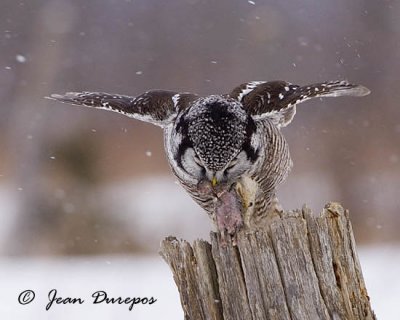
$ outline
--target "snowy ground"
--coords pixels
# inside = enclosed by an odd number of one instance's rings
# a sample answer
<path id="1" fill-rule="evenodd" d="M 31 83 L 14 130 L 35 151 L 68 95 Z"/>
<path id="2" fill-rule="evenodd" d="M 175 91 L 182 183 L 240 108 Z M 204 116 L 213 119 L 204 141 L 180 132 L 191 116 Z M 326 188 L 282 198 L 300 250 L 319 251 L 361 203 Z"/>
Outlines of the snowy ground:
<path id="1" fill-rule="evenodd" d="M 98 257 L 64 258 L 55 260 L 31 258 L 18 259 L 0 258 L 0 319 L 56 319 L 60 320 L 69 319 L 95 319 L 99 320 L 114 319 L 169 319 L 174 320 L 184 318 L 180 308 L 178 293 L 167 265 L 157 256 L 139 257 L 131 256 L 102 256 Z M 361 248 L 359 252 L 365 278 L 373 307 L 379 319 L 390 320 L 399 320 L 398 304 L 400 301 L 400 279 L 396 276 L 398 272 L 400 263 L 400 246 L 382 246 L 370 248 Z M 153 305 L 135 305 L 131 312 L 128 305 L 107 305 L 103 304 L 93 305 L 91 294 L 99 290 L 105 290 L 110 297 L 153 297 L 158 300 Z M 48 300 L 47 296 L 50 290 L 56 288 L 59 297 L 80 297 L 86 301 L 81 305 L 53 305 L 49 311 L 45 310 Z M 27 305 L 19 305 L 18 300 L 19 293 L 27 289 L 35 290 L 36 296 L 35 300 Z"/>
<path id="2" fill-rule="evenodd" d="M 400 279 L 399 275 L 400 265 L 400 246 L 398 244 L 391 246 L 379 246 L 359 248 L 358 252 L 363 272 L 364 278 L 371 301 L 371 304 L 377 316 L 377 320 L 396 320 L 400 319 L 400 312 L 399 308 L 400 298 Z"/>
<path id="3" fill-rule="evenodd" d="M 0 319 L 55 319 L 59 320 L 74 319 L 95 319 L 99 320 L 112 319 L 163 319 L 170 320 L 183 319 L 183 314 L 180 308 L 178 293 L 167 265 L 158 256 L 144 257 L 134 257 L 103 256 L 99 257 L 66 258 L 54 260 L 40 259 L 0 259 Z M 158 300 L 151 305 L 136 305 L 129 312 L 129 305 L 111 305 L 101 304 L 93 305 L 91 295 L 98 290 L 106 291 L 109 297 L 134 297 L 149 298 L 153 297 Z M 45 310 L 48 300 L 47 295 L 51 289 L 57 289 L 57 296 L 81 298 L 85 300 L 84 304 L 53 305 L 49 311 Z M 36 297 L 34 301 L 27 305 L 20 305 L 17 298 L 21 292 L 28 289 L 35 291 Z"/>

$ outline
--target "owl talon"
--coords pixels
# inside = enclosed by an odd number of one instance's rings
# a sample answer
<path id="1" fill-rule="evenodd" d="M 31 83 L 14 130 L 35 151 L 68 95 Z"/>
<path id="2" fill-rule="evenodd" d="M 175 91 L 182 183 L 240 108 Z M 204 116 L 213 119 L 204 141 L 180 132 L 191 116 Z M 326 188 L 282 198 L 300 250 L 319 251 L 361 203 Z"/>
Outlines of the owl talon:
<path id="1" fill-rule="evenodd" d="M 233 246 L 237 246 L 237 233 L 233 234 L 227 234 L 226 230 L 222 230 L 220 233 L 220 243 L 223 248 L 227 247 L 228 243 L 231 242 Z"/>

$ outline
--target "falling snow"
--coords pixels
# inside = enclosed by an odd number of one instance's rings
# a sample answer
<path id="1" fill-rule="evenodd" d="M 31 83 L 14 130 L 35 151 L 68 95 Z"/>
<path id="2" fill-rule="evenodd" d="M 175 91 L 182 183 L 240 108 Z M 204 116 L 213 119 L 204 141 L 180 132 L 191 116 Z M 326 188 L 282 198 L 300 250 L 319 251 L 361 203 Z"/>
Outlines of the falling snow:
<path id="1" fill-rule="evenodd" d="M 255 2 L 250 0 L 247 2 L 252 5 L 255 5 Z"/>
<path id="2" fill-rule="evenodd" d="M 137 71 L 136 70 L 136 75 L 142 75 L 143 73 L 143 71 L 139 71 L 141 70 Z"/>
<path id="3" fill-rule="evenodd" d="M 25 63 L 27 59 L 26 58 L 26 57 L 20 54 L 17 54 L 16 57 L 17 62 L 21 63 Z"/>
<path id="4" fill-rule="evenodd" d="M 302 36 L 301 36 L 297 38 L 297 40 L 300 46 L 307 47 L 309 45 L 309 41 L 306 37 Z"/>
<path id="5" fill-rule="evenodd" d="M 147 157 L 151 157 L 152 156 L 152 152 L 148 150 L 148 151 L 145 152 L 145 153 Z"/>

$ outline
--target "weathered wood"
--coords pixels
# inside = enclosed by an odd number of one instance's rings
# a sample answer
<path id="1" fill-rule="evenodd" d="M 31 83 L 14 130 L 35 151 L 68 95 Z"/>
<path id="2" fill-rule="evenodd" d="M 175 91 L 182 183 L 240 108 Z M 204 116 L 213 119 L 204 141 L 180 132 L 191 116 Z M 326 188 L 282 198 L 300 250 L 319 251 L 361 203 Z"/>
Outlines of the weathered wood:
<path id="1" fill-rule="evenodd" d="M 376 318 L 371 308 L 357 255 L 354 238 L 348 212 L 336 203 L 329 203 L 319 215 L 314 216 L 306 206 L 301 210 L 283 213 L 270 220 L 262 229 L 241 231 L 237 236 L 236 245 L 231 242 L 225 243 L 218 234 L 211 232 L 211 244 L 201 240 L 195 241 L 192 248 L 186 241 L 179 241 L 171 236 L 161 243 L 161 254 L 172 270 L 180 295 L 182 305 L 186 319 L 200 320 L 205 319 L 231 320 L 240 319 L 272 319 L 276 320 L 287 319 L 305 320 L 314 319 L 339 319 L 346 320 L 365 319 L 372 320 Z"/>

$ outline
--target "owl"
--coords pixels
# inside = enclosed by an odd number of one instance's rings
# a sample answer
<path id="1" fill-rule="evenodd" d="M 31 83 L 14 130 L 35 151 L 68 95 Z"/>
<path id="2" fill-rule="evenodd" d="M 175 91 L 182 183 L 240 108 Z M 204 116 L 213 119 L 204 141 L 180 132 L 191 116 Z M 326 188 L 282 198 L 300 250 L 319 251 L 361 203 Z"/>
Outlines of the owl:
<path id="1" fill-rule="evenodd" d="M 245 225 L 256 224 L 264 219 L 273 208 L 276 201 L 276 188 L 287 176 L 292 166 L 288 145 L 280 130 L 291 122 L 296 112 L 296 105 L 312 98 L 325 97 L 354 96 L 365 96 L 370 92 L 366 87 L 349 83 L 345 81 L 333 81 L 301 86 L 282 81 L 251 81 L 237 86 L 228 94 L 201 97 L 195 94 L 160 90 L 151 90 L 137 96 L 130 96 L 97 92 L 68 92 L 64 94 L 53 94 L 48 98 L 66 103 L 117 112 L 129 117 L 157 125 L 163 129 L 166 156 L 173 173 L 192 198 L 208 213 L 222 234 L 233 235 Z"/>

